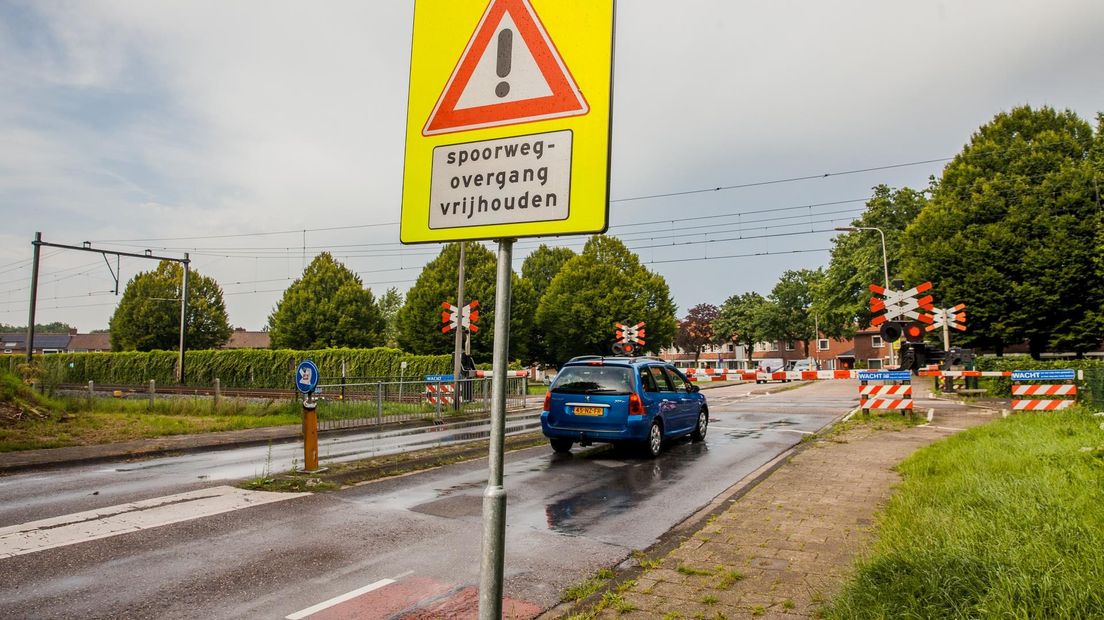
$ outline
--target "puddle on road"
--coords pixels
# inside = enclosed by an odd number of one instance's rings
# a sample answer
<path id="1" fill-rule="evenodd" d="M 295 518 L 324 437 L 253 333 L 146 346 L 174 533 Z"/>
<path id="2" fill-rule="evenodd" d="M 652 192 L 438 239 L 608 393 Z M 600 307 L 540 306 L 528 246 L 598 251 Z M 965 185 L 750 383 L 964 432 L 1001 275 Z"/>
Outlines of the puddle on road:
<path id="1" fill-rule="evenodd" d="M 594 526 L 635 508 L 656 494 L 677 485 L 684 477 L 684 469 L 703 457 L 708 448 L 706 443 L 688 443 L 671 447 L 655 460 L 640 459 L 627 448 L 614 448 L 596 455 L 571 458 L 550 462 L 550 466 L 570 466 L 587 467 L 603 464 L 599 480 L 581 485 L 580 489 L 545 506 L 545 521 L 549 530 L 572 536 L 581 535 Z"/>
<path id="2" fill-rule="evenodd" d="M 762 437 L 760 430 L 737 430 L 733 431 L 725 432 L 725 436 L 732 437 L 738 439 L 749 438 L 757 439 Z"/>

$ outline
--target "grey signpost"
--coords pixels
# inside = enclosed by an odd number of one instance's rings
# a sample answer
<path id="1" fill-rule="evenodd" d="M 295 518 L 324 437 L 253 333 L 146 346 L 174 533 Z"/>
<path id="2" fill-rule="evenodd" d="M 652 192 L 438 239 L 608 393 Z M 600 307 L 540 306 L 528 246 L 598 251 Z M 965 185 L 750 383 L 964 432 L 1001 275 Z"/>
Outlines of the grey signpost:
<path id="1" fill-rule="evenodd" d="M 483 498 L 484 523 L 480 575 L 479 619 L 498 620 L 502 613 L 506 511 L 503 464 L 513 248 L 516 238 L 601 233 L 608 228 L 614 0 L 560 0 L 540 3 L 539 12 L 527 1 L 507 0 L 415 0 L 400 239 L 404 243 L 430 243 L 493 240 L 498 244 L 495 310 L 488 483 Z M 454 381 L 461 382 L 460 347 L 464 326 L 465 295 L 461 287 L 456 307 L 457 332 L 454 344 Z M 466 47 L 458 45 L 457 28 L 474 29 Z M 544 24 L 556 24 L 556 31 L 546 30 Z M 464 391 L 456 389 L 457 402 Z"/>

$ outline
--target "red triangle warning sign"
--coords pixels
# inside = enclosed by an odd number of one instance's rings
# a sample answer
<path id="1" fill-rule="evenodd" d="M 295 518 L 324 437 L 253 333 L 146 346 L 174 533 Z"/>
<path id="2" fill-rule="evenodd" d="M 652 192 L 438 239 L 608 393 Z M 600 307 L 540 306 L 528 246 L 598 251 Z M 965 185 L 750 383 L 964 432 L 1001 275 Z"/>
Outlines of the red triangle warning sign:
<path id="1" fill-rule="evenodd" d="M 426 136 L 587 114 L 590 108 L 528 0 L 491 0 L 422 132 Z"/>

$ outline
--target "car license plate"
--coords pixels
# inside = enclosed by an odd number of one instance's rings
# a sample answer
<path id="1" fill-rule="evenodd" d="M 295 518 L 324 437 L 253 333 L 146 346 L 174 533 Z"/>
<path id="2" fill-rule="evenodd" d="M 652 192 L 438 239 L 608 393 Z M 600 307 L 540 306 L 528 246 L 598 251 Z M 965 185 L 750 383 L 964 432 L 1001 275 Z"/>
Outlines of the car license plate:
<path id="1" fill-rule="evenodd" d="M 597 407 L 577 407 L 579 406 L 573 408 L 573 414 L 577 416 L 604 416 L 604 409 Z"/>

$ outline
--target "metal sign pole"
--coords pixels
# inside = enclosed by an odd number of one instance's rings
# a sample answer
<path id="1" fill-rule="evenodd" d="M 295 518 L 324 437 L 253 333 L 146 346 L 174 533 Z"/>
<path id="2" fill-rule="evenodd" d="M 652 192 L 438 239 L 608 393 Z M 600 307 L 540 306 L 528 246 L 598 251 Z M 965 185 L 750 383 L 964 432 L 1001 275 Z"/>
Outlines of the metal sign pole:
<path id="1" fill-rule="evenodd" d="M 489 447 L 489 472 L 488 483 L 483 496 L 483 531 L 480 581 L 479 620 L 500 620 L 502 613 L 503 579 L 504 572 L 506 492 L 503 486 L 505 416 L 511 297 L 512 251 L 514 239 L 499 240 L 496 291 L 491 410 L 491 429 Z"/>
<path id="2" fill-rule="evenodd" d="M 454 406 L 458 411 L 461 407 L 460 395 L 462 367 L 461 358 L 464 329 L 463 324 L 463 311 L 465 303 L 465 242 L 460 242 L 459 253 L 457 299 L 457 325 L 454 336 L 453 387 Z"/>

